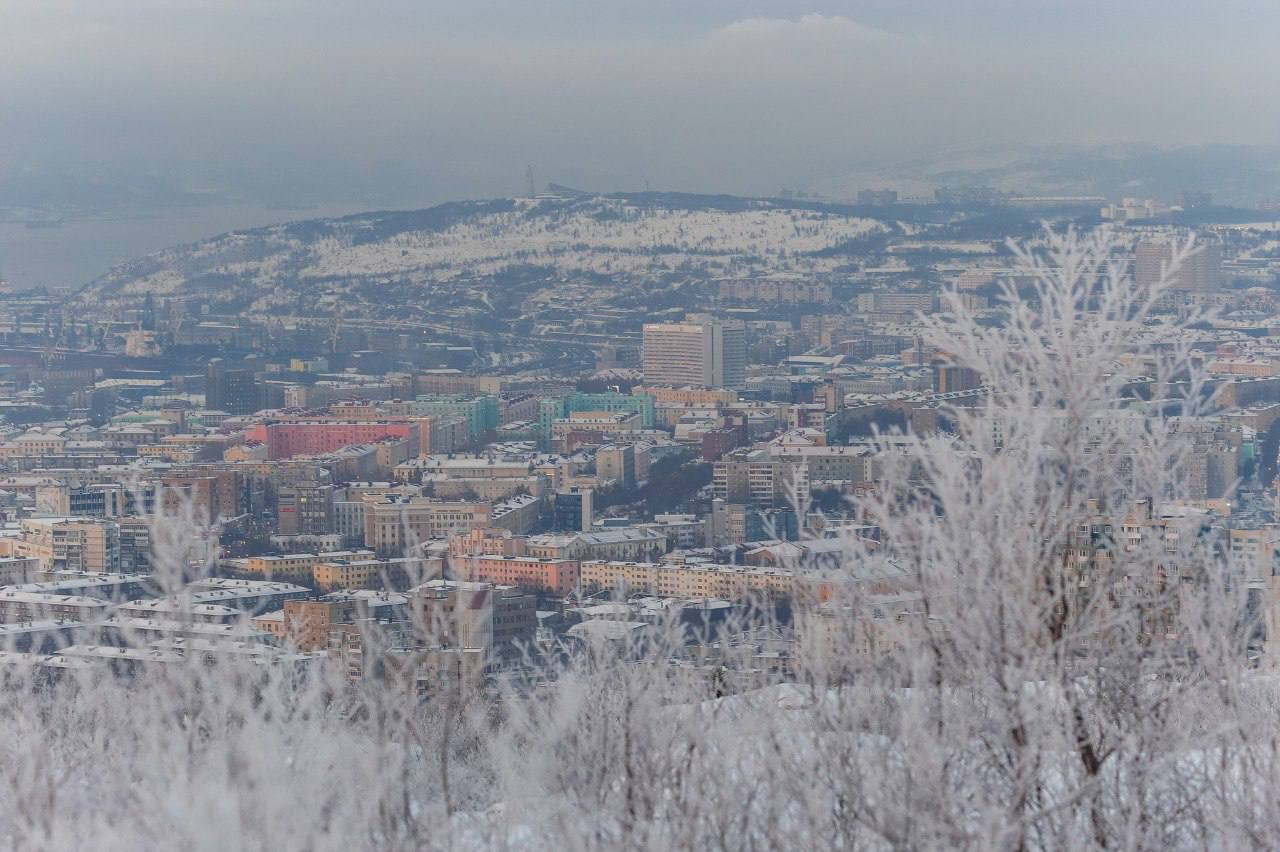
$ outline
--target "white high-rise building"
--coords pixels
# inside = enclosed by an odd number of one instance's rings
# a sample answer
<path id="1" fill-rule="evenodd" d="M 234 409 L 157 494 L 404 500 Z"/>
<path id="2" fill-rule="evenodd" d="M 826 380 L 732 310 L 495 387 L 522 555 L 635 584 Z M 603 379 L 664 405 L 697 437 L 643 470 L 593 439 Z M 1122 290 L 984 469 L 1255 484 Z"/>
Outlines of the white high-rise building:
<path id="1" fill-rule="evenodd" d="M 646 384 L 667 386 L 740 387 L 745 383 L 746 364 L 745 345 L 745 325 L 739 321 L 726 321 L 703 315 L 691 315 L 682 323 L 646 323 L 643 330 L 643 368 Z"/>
<path id="2" fill-rule="evenodd" d="M 1222 275 L 1222 260 L 1221 247 L 1213 243 L 1199 243 L 1196 252 L 1173 273 L 1170 279 L 1170 287 L 1174 290 L 1214 290 L 1219 288 Z M 1173 248 L 1171 243 L 1144 240 L 1138 243 L 1136 250 L 1134 276 L 1137 284 L 1142 287 L 1151 287 L 1159 281 L 1163 271 L 1171 263 Z"/>

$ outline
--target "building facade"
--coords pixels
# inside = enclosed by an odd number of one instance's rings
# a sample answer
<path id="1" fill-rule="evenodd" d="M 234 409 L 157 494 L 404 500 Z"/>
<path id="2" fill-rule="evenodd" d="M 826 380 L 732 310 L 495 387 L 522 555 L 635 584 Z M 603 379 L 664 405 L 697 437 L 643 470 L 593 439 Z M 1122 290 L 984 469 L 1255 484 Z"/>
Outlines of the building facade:
<path id="1" fill-rule="evenodd" d="M 745 384 L 746 350 L 744 324 L 736 321 L 725 321 L 703 316 L 696 316 L 679 323 L 648 323 L 643 326 L 643 372 L 647 384 L 681 387 L 689 385 L 712 388 L 737 388 Z"/>

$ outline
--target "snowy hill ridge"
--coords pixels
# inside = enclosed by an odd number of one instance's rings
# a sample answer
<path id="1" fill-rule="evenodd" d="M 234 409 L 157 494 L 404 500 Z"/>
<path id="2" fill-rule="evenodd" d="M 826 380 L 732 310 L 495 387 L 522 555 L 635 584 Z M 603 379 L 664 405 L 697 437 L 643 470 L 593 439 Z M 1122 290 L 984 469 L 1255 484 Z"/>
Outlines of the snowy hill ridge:
<path id="1" fill-rule="evenodd" d="M 247 311 L 266 311 L 305 298 L 319 302 L 337 302 L 353 287 L 364 293 L 380 284 L 438 290 L 498 279 L 513 271 L 534 269 L 547 279 L 652 280 L 679 273 L 711 276 L 787 272 L 822 274 L 837 266 L 839 246 L 895 227 L 838 206 L 728 197 L 644 193 L 631 195 L 568 197 L 559 196 L 451 203 L 419 211 L 363 213 L 340 218 L 303 221 L 223 234 L 197 243 L 166 249 L 120 266 L 88 285 L 80 296 L 85 303 L 106 305 L 136 302 L 149 292 L 158 296 L 200 293 Z"/>

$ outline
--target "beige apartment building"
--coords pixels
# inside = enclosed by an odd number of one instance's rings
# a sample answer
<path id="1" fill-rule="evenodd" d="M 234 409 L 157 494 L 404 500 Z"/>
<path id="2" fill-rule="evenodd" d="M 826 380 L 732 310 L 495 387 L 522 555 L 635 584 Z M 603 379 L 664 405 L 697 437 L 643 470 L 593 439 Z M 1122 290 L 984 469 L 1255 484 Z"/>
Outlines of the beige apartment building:
<path id="1" fill-rule="evenodd" d="M 411 482 L 427 477 L 443 477 L 453 479 L 481 479 L 526 478 L 531 475 L 531 463 L 527 460 L 508 460 L 476 455 L 458 456 L 430 455 L 404 462 L 394 468 L 393 474 L 396 481 Z"/>
<path id="2" fill-rule="evenodd" d="M 522 552 L 533 557 L 549 559 L 581 559 L 623 561 L 645 561 L 655 559 L 668 552 L 668 541 L 666 536 L 652 530 L 633 527 L 567 534 L 546 534 L 530 536 L 522 541 Z"/>
<path id="3" fill-rule="evenodd" d="M 364 511 L 364 544 L 380 555 L 401 554 L 411 545 L 433 539 L 447 538 L 452 535 L 469 533 L 473 529 L 490 527 L 493 513 L 488 502 L 446 501 L 417 497 L 394 501 L 374 499 L 366 501 Z"/>
<path id="4" fill-rule="evenodd" d="M 372 583 L 380 578 L 389 564 L 383 560 L 370 559 L 353 562 L 319 562 L 312 568 L 312 578 L 317 587 L 326 590 L 369 588 Z"/>
<path id="5" fill-rule="evenodd" d="M 793 572 L 772 568 L 711 564 L 679 564 L 588 560 L 580 564 L 580 578 L 583 591 L 597 591 L 623 588 L 631 592 L 671 597 L 741 599 L 760 595 L 781 597 L 791 595 L 794 590 Z"/>
<path id="6" fill-rule="evenodd" d="M 36 558 L 42 571 L 118 572 L 120 568 L 120 549 L 119 528 L 113 521 L 91 518 L 53 517 L 24 519 L 20 524 L 20 538 L 0 540 L 0 555 Z"/>
<path id="7" fill-rule="evenodd" d="M 691 406 L 727 406 L 735 404 L 739 401 L 738 391 L 727 389 L 688 387 L 637 386 L 632 389 L 633 394 L 647 394 L 653 396 L 655 403 Z"/>
<path id="8" fill-rule="evenodd" d="M 789 505 L 807 500 L 810 488 L 809 466 L 805 461 L 795 458 L 775 458 L 767 450 L 747 449 L 729 454 L 714 464 L 712 484 L 714 497 L 733 503 L 750 503 L 762 506 Z M 831 465 L 833 472 L 842 466 L 834 461 Z"/>
<path id="9" fill-rule="evenodd" d="M 442 560 L 402 557 L 387 559 L 374 559 L 370 553 L 364 552 L 364 558 L 330 559 L 328 554 L 321 554 L 321 558 L 312 569 L 312 580 L 317 588 L 328 591 L 357 589 L 375 589 L 384 587 L 384 580 L 389 580 L 394 587 L 397 582 L 413 582 L 439 575 L 443 567 Z"/>
<path id="10" fill-rule="evenodd" d="M 571 413 L 569 417 L 555 419 L 552 423 L 552 437 L 558 439 L 574 432 L 582 432 L 608 434 L 633 432 L 642 428 L 641 414 L 634 412 L 602 412 L 584 411 Z"/>
<path id="11" fill-rule="evenodd" d="M 676 387 L 693 386 L 711 388 L 737 388 L 746 382 L 745 325 L 739 321 L 724 321 L 702 315 L 694 315 L 679 323 L 648 323 L 643 326 L 643 371 L 646 385 L 663 385 Z"/>
<path id="12" fill-rule="evenodd" d="M 302 580 L 307 581 L 311 580 L 314 567 L 322 558 L 316 554 L 288 554 L 272 556 L 256 556 L 231 561 L 231 565 L 240 573 L 258 576 L 267 579 L 293 581 Z"/>
<path id="13" fill-rule="evenodd" d="M 67 446 L 67 439 L 59 435 L 46 434 L 39 432 L 28 432 L 10 441 L 0 445 L 0 458 L 33 457 L 62 454 Z"/>

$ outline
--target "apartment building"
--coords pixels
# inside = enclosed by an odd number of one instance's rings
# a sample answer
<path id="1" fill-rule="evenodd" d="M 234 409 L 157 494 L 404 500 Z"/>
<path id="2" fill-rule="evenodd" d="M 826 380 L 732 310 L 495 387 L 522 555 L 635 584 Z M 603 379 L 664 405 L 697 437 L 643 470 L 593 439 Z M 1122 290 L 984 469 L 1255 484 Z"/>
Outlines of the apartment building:
<path id="1" fill-rule="evenodd" d="M 333 501 L 333 520 L 332 533 L 339 535 L 345 547 L 351 547 L 364 546 L 364 517 L 365 501 L 361 499 L 348 499 Z"/>
<path id="2" fill-rule="evenodd" d="M 510 585 L 542 591 L 561 596 L 569 594 L 577 587 L 579 561 L 567 559 L 545 559 L 523 556 L 480 555 L 476 556 L 463 556 L 451 559 L 451 565 L 468 581 L 478 581 Z"/>
<path id="3" fill-rule="evenodd" d="M 119 527 L 114 521 L 103 519 L 61 517 L 24 519 L 20 524 L 19 538 L 0 541 L 0 555 L 37 558 L 42 571 L 116 572 L 120 571 L 120 548 Z"/>
<path id="4" fill-rule="evenodd" d="M 679 323 L 646 323 L 643 328 L 643 372 L 648 385 L 691 386 L 715 388 L 737 388 L 745 384 L 746 351 L 745 342 L 745 326 L 739 321 L 725 321 L 702 315 L 694 315 Z"/>
<path id="5" fill-rule="evenodd" d="M 327 483 L 312 482 L 295 484 L 280 489 L 277 495 L 277 527 L 280 535 L 322 535 L 334 532 L 334 486 Z"/>
<path id="6" fill-rule="evenodd" d="M 416 454 L 419 444 L 418 423 L 385 420 L 365 421 L 346 421 L 334 419 L 307 421 L 282 421 L 256 424 L 246 432 L 246 440 L 258 442 L 267 446 L 269 460 L 288 459 L 294 456 L 324 454 L 357 444 L 370 444 L 385 438 L 405 438 Z"/>
<path id="7" fill-rule="evenodd" d="M 547 534 L 531 536 L 522 540 L 522 552 L 533 557 L 552 559 L 579 559 L 641 561 L 655 559 L 669 550 L 667 536 L 657 531 L 640 527 L 626 527 L 567 534 Z"/>
<path id="8" fill-rule="evenodd" d="M 396 466 L 392 472 L 395 479 L 400 482 L 417 482 L 426 477 L 473 479 L 485 479 L 524 478 L 530 476 L 532 465 L 530 458 L 504 458 L 491 455 L 430 455 L 406 461 Z"/>
<path id="9" fill-rule="evenodd" d="M 1138 243 L 1135 250 L 1134 276 L 1137 286 L 1145 288 L 1152 287 L 1160 281 L 1166 270 L 1170 271 L 1169 288 L 1178 291 L 1193 291 L 1216 290 L 1221 286 L 1222 272 L 1222 251 L 1220 245 L 1213 243 L 1202 243 L 1197 246 L 1197 252 L 1183 262 L 1176 271 L 1170 269 L 1173 257 L 1173 243 L 1144 240 Z"/>
<path id="10" fill-rule="evenodd" d="M 1280 543 L 1280 524 L 1266 524 L 1256 529 L 1231 528 L 1228 535 L 1230 557 L 1233 563 L 1251 583 L 1265 583 L 1276 571 L 1277 544 Z"/>
<path id="11" fill-rule="evenodd" d="M 692 406 L 710 406 L 714 407 L 735 405 L 739 400 L 739 395 L 736 390 L 720 388 L 702 388 L 689 386 L 681 387 L 639 386 L 632 389 L 633 394 L 651 396 L 656 404 Z"/>
<path id="12" fill-rule="evenodd" d="M 301 652 L 310 652 L 328 647 L 330 633 L 336 626 L 346 624 L 355 625 L 366 619 L 396 622 L 408 619 L 408 595 L 387 592 L 357 592 L 329 594 L 318 600 L 290 600 L 285 602 L 281 610 L 260 616 L 255 623 Z"/>
<path id="13" fill-rule="evenodd" d="M 385 559 L 365 558 L 351 558 L 329 559 L 327 554 L 321 554 L 322 559 L 315 564 L 312 570 L 312 581 L 318 589 L 331 591 L 387 588 L 404 588 L 427 577 L 437 576 L 442 573 L 442 560 L 411 557 L 398 557 Z"/>
<path id="14" fill-rule="evenodd" d="M 313 568 L 321 558 L 318 554 L 307 553 L 257 556 L 231 560 L 227 563 L 238 573 L 259 576 L 267 579 L 309 582 L 312 577 Z"/>
<path id="15" fill-rule="evenodd" d="M 421 394 L 413 401 L 405 404 L 410 414 L 418 416 L 427 416 L 445 421 L 463 421 L 470 440 L 496 428 L 500 422 L 500 405 L 498 396 L 490 394 L 441 394 Z"/>
<path id="16" fill-rule="evenodd" d="M 760 596 L 783 597 L 792 595 L 795 587 L 792 572 L 776 568 L 697 563 L 681 564 L 585 560 L 579 568 L 583 592 L 623 589 L 630 593 L 649 594 L 666 597 L 715 598 L 739 600 Z"/>
<path id="17" fill-rule="evenodd" d="M 827 283 L 801 278 L 764 278 L 736 279 L 721 279 L 718 283 L 719 297 L 732 300 L 793 304 L 813 303 L 824 304 L 832 301 L 832 287 Z"/>
<path id="18" fill-rule="evenodd" d="M 554 422 L 567 419 L 578 412 L 633 413 L 639 416 L 639 428 L 653 428 L 655 421 L 655 400 L 653 394 L 636 389 L 631 395 L 612 392 L 592 393 L 575 392 L 568 395 L 544 398 L 540 402 L 538 412 L 539 429 L 543 439 L 549 440 L 552 435 Z"/>
<path id="19" fill-rule="evenodd" d="M 889 292 L 861 293 L 857 300 L 858 310 L 865 313 L 876 312 L 898 313 L 929 312 L 936 310 L 938 299 L 934 293 Z"/>
<path id="20" fill-rule="evenodd" d="M 207 578 L 192 584 L 188 590 L 180 594 L 167 597 L 132 601 L 119 605 L 117 611 L 122 618 L 146 618 L 164 620 L 180 620 L 188 618 L 211 623 L 227 623 L 235 621 L 247 613 L 251 615 L 281 609 L 286 601 L 307 598 L 313 593 L 304 586 L 284 582 L 221 578 Z"/>
<path id="21" fill-rule="evenodd" d="M 11 588 L 0 589 L 0 623 L 7 624 L 48 620 L 72 621 L 81 623 L 98 621 L 106 616 L 109 603 L 98 598 L 47 592 L 28 591 Z"/>
<path id="22" fill-rule="evenodd" d="M 426 645 L 483 650 L 487 663 L 513 659 L 519 656 L 523 647 L 532 642 L 537 624 L 534 596 L 513 585 L 436 579 L 414 588 L 409 595 L 413 626 Z"/>
<path id="23" fill-rule="evenodd" d="M 8 556 L 0 558 L 0 586 L 6 586 L 31 582 L 35 580 L 36 576 L 40 571 L 40 564 L 37 558 L 29 556 Z"/>
<path id="24" fill-rule="evenodd" d="M 803 461 L 774 457 L 767 450 L 746 449 L 727 454 L 714 464 L 712 483 L 714 497 L 730 503 L 751 503 L 763 506 L 788 505 L 808 499 L 810 486 L 809 468 Z"/>
<path id="25" fill-rule="evenodd" d="M 455 534 L 465 534 L 474 529 L 489 527 L 494 520 L 494 509 L 488 502 L 446 501 L 423 497 L 367 499 L 364 508 L 364 544 L 380 555 L 402 554 L 412 545 L 432 539 L 446 538 Z"/>

